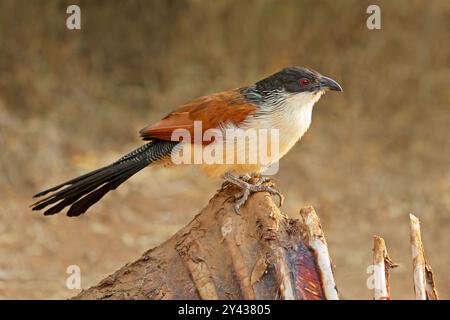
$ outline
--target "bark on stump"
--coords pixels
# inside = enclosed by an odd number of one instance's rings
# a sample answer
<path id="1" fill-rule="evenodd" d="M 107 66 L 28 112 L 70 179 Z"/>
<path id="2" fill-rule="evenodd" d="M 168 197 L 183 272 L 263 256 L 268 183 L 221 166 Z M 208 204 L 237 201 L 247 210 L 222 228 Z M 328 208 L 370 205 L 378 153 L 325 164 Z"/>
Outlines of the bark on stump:
<path id="1" fill-rule="evenodd" d="M 302 209 L 300 219 L 290 219 L 282 213 L 268 193 L 260 193 L 252 194 L 238 216 L 233 210 L 234 196 L 239 190 L 233 186 L 227 186 L 218 192 L 209 203 L 190 223 L 161 245 L 146 252 L 136 261 L 126 265 L 96 285 L 80 293 L 75 299 L 328 299 L 336 299 L 337 295 L 332 274 L 327 250 L 320 250 L 325 252 L 325 257 L 317 258 L 317 253 L 312 243 L 322 242 L 326 246 L 317 216 L 311 207 Z"/>

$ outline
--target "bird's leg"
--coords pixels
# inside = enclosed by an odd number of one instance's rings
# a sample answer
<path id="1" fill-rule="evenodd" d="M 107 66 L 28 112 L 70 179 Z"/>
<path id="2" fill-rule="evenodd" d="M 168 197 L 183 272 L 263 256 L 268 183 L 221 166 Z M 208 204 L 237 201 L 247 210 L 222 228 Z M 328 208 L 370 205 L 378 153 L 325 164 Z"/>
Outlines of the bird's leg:
<path id="1" fill-rule="evenodd" d="M 252 192 L 268 192 L 279 197 L 280 205 L 281 207 L 284 199 L 278 190 L 269 185 L 265 185 L 269 178 L 263 177 L 258 177 L 258 180 L 253 184 L 249 183 L 248 180 L 246 182 L 247 175 L 241 178 L 233 175 L 228 171 L 224 176 L 225 180 L 232 184 L 236 185 L 242 189 L 242 192 L 235 195 L 236 203 L 234 207 L 236 213 L 239 214 L 239 210 L 241 206 L 245 204 L 249 197 Z"/>

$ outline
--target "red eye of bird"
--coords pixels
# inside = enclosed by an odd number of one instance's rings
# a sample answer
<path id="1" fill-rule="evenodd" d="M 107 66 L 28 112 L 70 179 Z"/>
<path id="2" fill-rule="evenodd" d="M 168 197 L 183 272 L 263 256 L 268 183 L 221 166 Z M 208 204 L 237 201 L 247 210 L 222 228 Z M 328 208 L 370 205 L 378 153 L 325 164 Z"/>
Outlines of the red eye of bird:
<path id="1" fill-rule="evenodd" d="M 308 86 L 310 83 L 311 82 L 307 79 L 305 78 L 303 78 L 299 80 L 300 84 L 300 85 L 304 87 L 304 86 Z"/>

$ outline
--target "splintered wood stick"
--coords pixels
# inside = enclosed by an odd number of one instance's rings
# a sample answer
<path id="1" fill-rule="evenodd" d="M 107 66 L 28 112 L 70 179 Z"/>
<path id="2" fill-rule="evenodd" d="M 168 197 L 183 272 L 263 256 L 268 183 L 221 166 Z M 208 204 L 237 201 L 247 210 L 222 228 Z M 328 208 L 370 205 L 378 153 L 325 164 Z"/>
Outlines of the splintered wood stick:
<path id="1" fill-rule="evenodd" d="M 397 266 L 397 265 L 392 262 L 388 255 L 384 239 L 380 237 L 375 235 L 373 238 L 373 261 L 374 293 L 374 300 L 391 300 L 390 293 L 389 270 Z"/>
<path id="2" fill-rule="evenodd" d="M 301 209 L 300 214 L 302 216 L 306 229 L 307 229 L 309 246 L 314 250 L 317 260 L 317 267 L 321 276 L 323 292 L 327 300 L 339 300 L 339 298 L 334 279 L 330 257 L 325 237 L 322 228 L 320 224 L 320 220 L 312 206 Z"/>
<path id="3" fill-rule="evenodd" d="M 413 266 L 414 284 L 414 288 L 416 300 L 435 300 L 439 299 L 437 290 L 434 281 L 433 274 L 431 268 L 427 263 L 425 257 L 423 245 L 421 237 L 420 222 L 416 216 L 410 214 L 410 230 L 411 232 L 410 239 L 412 251 Z"/>

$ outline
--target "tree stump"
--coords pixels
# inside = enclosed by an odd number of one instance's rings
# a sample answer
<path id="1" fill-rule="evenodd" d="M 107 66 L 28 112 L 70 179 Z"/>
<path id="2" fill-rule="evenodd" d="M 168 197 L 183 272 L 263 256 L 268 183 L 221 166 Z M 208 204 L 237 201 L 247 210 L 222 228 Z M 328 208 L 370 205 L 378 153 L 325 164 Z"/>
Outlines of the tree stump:
<path id="1" fill-rule="evenodd" d="M 72 299 L 338 299 L 325 240 L 317 217 L 312 207 L 301 209 L 300 219 L 291 219 L 282 213 L 269 194 L 264 192 L 252 194 L 238 215 L 233 211 L 234 196 L 240 190 L 231 185 L 224 185 L 201 212 L 195 216 L 192 221 L 164 243 L 146 252 L 136 261 L 126 265 L 94 286 L 82 292 Z"/>

